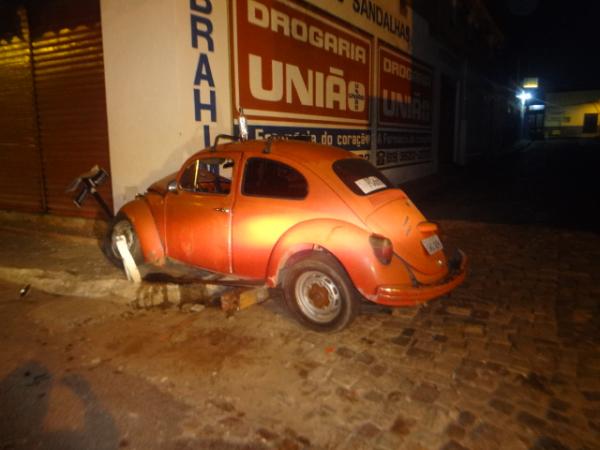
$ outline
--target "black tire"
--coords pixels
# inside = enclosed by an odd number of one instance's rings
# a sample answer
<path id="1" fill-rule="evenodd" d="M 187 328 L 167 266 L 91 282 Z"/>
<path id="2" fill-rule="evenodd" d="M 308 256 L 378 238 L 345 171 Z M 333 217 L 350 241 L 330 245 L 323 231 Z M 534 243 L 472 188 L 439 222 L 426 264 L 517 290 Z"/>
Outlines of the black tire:
<path id="1" fill-rule="evenodd" d="M 323 252 L 314 252 L 294 262 L 287 270 L 283 283 L 284 297 L 288 308 L 300 323 L 316 331 L 325 332 L 339 331 L 347 326 L 353 321 L 359 310 L 358 295 L 351 281 L 340 263 L 332 256 Z"/>
<path id="2" fill-rule="evenodd" d="M 120 234 L 125 235 L 129 250 L 132 255 L 134 260 L 138 265 L 143 263 L 144 259 L 140 243 L 132 223 L 124 213 L 119 212 L 113 219 L 110 224 L 106 235 L 103 242 L 103 251 L 109 260 L 117 267 L 123 268 L 122 260 L 115 243 L 115 237 Z"/>

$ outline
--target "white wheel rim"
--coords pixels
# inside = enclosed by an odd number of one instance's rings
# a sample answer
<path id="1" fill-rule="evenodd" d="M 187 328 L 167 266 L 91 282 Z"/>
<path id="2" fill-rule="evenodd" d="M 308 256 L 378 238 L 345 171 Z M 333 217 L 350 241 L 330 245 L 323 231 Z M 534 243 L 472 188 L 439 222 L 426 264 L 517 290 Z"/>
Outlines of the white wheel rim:
<path id="1" fill-rule="evenodd" d="M 298 278 L 295 285 L 295 296 L 299 307 L 303 314 L 311 320 L 318 323 L 326 323 L 331 321 L 339 315 L 342 305 L 342 300 L 340 292 L 336 284 L 331 278 L 319 271 L 308 271 L 301 274 Z"/>

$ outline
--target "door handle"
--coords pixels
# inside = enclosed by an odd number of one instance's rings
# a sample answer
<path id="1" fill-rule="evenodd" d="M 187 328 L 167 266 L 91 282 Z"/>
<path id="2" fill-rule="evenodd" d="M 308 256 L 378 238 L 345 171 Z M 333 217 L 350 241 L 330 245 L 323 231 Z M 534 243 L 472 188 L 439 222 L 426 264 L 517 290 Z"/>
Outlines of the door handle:
<path id="1" fill-rule="evenodd" d="M 230 209 L 228 208 L 214 208 L 215 211 L 225 213 L 229 213 L 230 211 Z"/>

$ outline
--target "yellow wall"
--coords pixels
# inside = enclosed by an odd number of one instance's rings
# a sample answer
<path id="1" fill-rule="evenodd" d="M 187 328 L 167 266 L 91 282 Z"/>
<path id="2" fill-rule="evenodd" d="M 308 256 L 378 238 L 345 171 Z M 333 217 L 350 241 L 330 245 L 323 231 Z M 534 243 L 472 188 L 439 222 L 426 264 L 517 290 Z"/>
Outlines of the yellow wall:
<path id="1" fill-rule="evenodd" d="M 546 137 L 592 137 L 600 135 L 600 130 L 594 133 L 583 133 L 584 118 L 585 114 L 600 114 L 600 91 L 575 91 L 571 92 L 549 93 L 546 96 L 546 106 L 544 123 L 545 133 Z"/>
<path id="2" fill-rule="evenodd" d="M 600 114 L 600 101 L 597 102 L 577 105 L 553 106 L 547 106 L 545 125 L 547 127 L 575 126 L 582 127 L 585 113 L 596 113 Z"/>

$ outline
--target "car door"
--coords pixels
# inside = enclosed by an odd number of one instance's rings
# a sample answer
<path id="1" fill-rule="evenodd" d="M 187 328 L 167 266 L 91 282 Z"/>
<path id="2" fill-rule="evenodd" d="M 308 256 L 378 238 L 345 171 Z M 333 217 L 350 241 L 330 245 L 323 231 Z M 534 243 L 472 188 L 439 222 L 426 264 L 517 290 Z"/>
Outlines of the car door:
<path id="1" fill-rule="evenodd" d="M 165 235 L 167 255 L 171 258 L 209 270 L 222 273 L 231 273 L 231 221 L 234 198 L 233 184 L 239 160 L 239 155 L 207 153 L 189 161 L 180 173 L 177 182 L 177 191 L 168 193 L 165 210 L 166 228 Z"/>
<path id="2" fill-rule="evenodd" d="M 241 191 L 236 203 L 236 210 L 233 220 L 233 235 L 232 239 L 233 257 L 233 268 L 237 275 L 258 279 L 264 279 L 268 262 L 274 246 L 284 232 L 296 224 L 322 214 L 318 209 L 307 209 L 305 200 L 309 193 L 308 182 L 299 170 L 282 161 L 263 156 L 259 157 L 254 156 L 245 160 Z"/>

